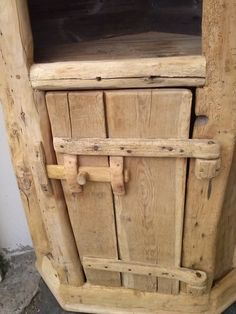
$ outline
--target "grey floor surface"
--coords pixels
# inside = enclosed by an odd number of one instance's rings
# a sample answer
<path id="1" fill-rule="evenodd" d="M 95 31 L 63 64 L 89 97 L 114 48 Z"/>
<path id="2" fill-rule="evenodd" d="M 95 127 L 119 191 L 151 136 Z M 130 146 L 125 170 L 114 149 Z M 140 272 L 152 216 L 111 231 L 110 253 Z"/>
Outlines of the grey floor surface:
<path id="1" fill-rule="evenodd" d="M 38 313 L 43 314 L 72 314 L 75 312 L 67 312 L 61 309 L 54 297 L 38 274 L 34 266 L 35 257 L 33 253 L 29 253 L 12 258 L 10 265 L 10 267 L 4 279 L 0 284 L 0 314 L 34 314 Z M 223 313 L 225 314 L 236 314 L 236 304 Z"/>

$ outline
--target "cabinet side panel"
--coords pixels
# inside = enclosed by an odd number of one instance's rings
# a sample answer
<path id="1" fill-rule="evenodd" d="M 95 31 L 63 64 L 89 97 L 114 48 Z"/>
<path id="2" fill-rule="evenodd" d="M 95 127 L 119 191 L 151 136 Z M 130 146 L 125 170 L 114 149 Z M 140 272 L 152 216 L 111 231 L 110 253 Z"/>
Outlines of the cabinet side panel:
<path id="1" fill-rule="evenodd" d="M 209 282 L 209 289 L 214 278 L 218 278 L 221 274 L 225 273 L 226 269 L 230 270 L 231 260 L 231 253 L 226 258 L 225 251 L 221 249 L 224 245 L 231 252 L 234 250 L 235 242 L 227 226 L 232 226 L 233 221 L 228 224 L 227 221 L 230 209 L 226 209 L 224 203 L 225 195 L 233 157 L 235 144 L 236 126 L 236 99 L 235 95 L 236 75 L 236 38 L 235 34 L 236 26 L 236 0 L 209 0 L 203 2 L 203 50 L 207 63 L 207 76 L 206 87 L 197 89 L 197 95 L 195 112 L 198 117 L 193 130 L 193 138 L 203 138 L 216 139 L 220 143 L 221 149 L 221 167 L 219 175 L 211 181 L 199 180 L 195 177 L 194 170 L 194 161 L 190 161 L 190 166 L 186 206 L 183 253 L 183 266 L 202 270 L 208 272 Z M 202 123 L 201 116 L 207 116 L 206 123 Z M 224 234 L 223 239 L 218 239 Z M 226 262 L 225 266 L 221 265 Z M 226 220 L 226 224 L 222 222 Z"/>

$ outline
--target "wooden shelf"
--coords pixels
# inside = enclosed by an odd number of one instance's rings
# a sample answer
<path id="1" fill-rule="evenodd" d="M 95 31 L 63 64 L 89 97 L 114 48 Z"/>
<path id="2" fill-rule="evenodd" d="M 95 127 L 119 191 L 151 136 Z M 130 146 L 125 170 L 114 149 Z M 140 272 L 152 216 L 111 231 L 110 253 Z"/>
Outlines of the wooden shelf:
<path id="1" fill-rule="evenodd" d="M 206 61 L 204 56 L 181 56 L 179 57 L 166 57 L 156 58 L 134 59 L 115 60 L 93 61 L 75 61 L 43 63 L 35 64 L 30 68 L 30 76 L 32 87 L 42 90 L 61 90 L 84 89 L 108 89 L 119 88 L 164 87 L 203 86 L 205 82 L 206 68 Z"/>
<path id="2" fill-rule="evenodd" d="M 36 61 L 40 62 L 80 61 L 109 60 L 143 58 L 149 58 L 169 56 L 176 56 L 197 55 L 201 55 L 201 40 L 200 36 L 195 36 L 191 35 L 155 32 L 146 32 L 138 34 L 125 35 L 104 39 L 95 40 L 78 43 L 72 43 L 50 46 L 52 45 L 46 45 L 39 48 Z"/>
<path id="3" fill-rule="evenodd" d="M 39 2 L 35 0 L 29 0 L 29 6 L 34 40 L 35 54 L 35 62 L 40 63 L 70 61 L 116 60 L 123 59 L 151 58 L 171 56 L 201 55 L 201 8 L 196 6 L 194 1 L 178 0 L 159 1 L 137 0 L 128 2 L 123 0 L 111 1 L 77 1 L 73 0 L 69 1 L 43 0 Z"/>

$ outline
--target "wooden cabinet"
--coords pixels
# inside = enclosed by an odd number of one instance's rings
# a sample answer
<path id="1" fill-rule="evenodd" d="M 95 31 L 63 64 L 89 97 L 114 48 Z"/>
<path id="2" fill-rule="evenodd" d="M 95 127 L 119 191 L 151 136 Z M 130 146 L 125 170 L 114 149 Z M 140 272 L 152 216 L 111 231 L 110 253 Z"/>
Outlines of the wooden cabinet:
<path id="1" fill-rule="evenodd" d="M 63 187 L 73 231 L 80 258 L 89 257 L 101 258 L 143 263 L 173 267 L 179 267 L 181 263 L 182 241 L 187 158 L 177 158 L 100 156 L 80 156 L 74 161 L 78 167 L 106 168 L 110 170 L 113 182 L 87 182 L 79 192 L 72 195 L 67 183 L 63 181 Z M 60 93 L 60 92 L 47 93 L 46 98 L 53 137 L 59 137 L 72 139 L 89 138 L 119 138 L 125 144 L 127 138 L 143 139 L 170 138 L 189 139 L 189 134 L 192 94 L 189 90 L 159 89 L 150 90 L 79 92 Z M 146 291 L 178 292 L 178 282 L 163 279 L 149 278 L 145 276 L 122 274 L 122 282 L 119 273 L 89 270 L 85 268 L 86 277 L 90 283 L 112 286 L 121 286 Z M 68 155 L 58 153 L 57 158 L 59 164 L 65 164 Z M 125 184 L 124 191 L 116 191 L 116 185 Z M 129 180 L 125 183 L 123 178 L 125 169 L 128 173 Z M 120 163 L 120 175 L 116 163 Z"/>
<path id="2" fill-rule="evenodd" d="M 236 42 L 234 34 L 236 10 L 236 0 L 182 1 L 96 1 L 33 1 L 1 0 L 0 5 L 0 95 L 4 110 L 14 166 L 37 258 L 37 268 L 62 307 L 70 311 L 108 314 L 139 313 L 186 313 L 220 314 L 236 300 L 235 239 L 236 220 L 235 165 L 235 61 Z"/>

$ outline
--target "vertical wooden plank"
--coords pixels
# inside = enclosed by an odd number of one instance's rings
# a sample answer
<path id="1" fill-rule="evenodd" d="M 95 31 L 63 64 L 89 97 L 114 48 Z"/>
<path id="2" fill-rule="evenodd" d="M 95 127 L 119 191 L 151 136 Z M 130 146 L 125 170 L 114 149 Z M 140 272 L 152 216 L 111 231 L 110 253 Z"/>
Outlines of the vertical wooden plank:
<path id="1" fill-rule="evenodd" d="M 125 166 L 130 173 L 130 180 L 126 187 L 126 194 L 122 196 L 116 196 L 115 199 L 120 256 L 122 260 L 129 261 L 146 262 L 166 266 L 180 266 L 184 204 L 186 164 L 186 160 L 182 159 L 150 158 L 125 158 Z M 188 138 L 191 102 L 191 92 L 183 90 L 143 90 L 139 91 L 128 91 L 106 92 L 105 97 L 107 114 L 108 132 L 109 137 L 126 138 L 166 138 L 171 137 Z M 150 291 L 156 291 L 174 294 L 178 292 L 178 282 L 160 278 L 157 283 L 156 279 L 142 276 L 123 275 L 123 282 L 126 287 Z"/>
<path id="2" fill-rule="evenodd" d="M 102 183 L 88 182 L 83 188 L 83 192 L 79 194 L 71 194 L 68 189 L 68 185 L 64 182 L 63 187 L 67 203 L 72 226 L 81 259 L 84 256 L 114 258 L 118 258 L 116 239 L 113 206 L 113 202 L 111 188 L 109 183 Z M 75 138 L 86 137 L 106 137 L 103 97 L 103 92 L 90 92 L 86 93 L 49 93 L 47 95 L 47 102 L 52 128 L 53 136 L 71 137 Z M 120 275 L 116 273 L 109 273 L 100 271 L 88 270 L 85 275 L 90 283 L 112 286 L 120 286 Z M 108 166 L 108 162 L 107 157 L 93 157 L 79 156 L 79 166 L 94 166 L 99 167 Z M 62 163 L 61 156 L 58 154 L 58 163 Z"/>
<path id="3" fill-rule="evenodd" d="M 80 263 L 73 238 L 63 197 L 55 192 L 51 195 L 48 195 L 42 191 L 41 184 L 34 166 L 35 157 L 37 158 L 33 149 L 35 143 L 43 142 L 43 137 L 40 128 L 40 118 L 36 108 L 33 96 L 33 92 L 29 80 L 29 69 L 33 59 L 33 48 L 31 32 L 27 7 L 27 1 L 14 0 L 8 1 L 4 0 L 0 2 L 0 44 L 1 48 L 0 61 L 0 80 L 3 85 L 0 89 L 1 97 L 4 104 L 4 110 L 9 127 L 9 135 L 12 146 L 13 159 L 18 177 L 19 186 L 26 210 L 34 244 L 36 249 L 37 259 L 37 263 L 40 267 L 43 255 L 50 254 L 54 266 L 59 276 L 60 281 L 65 284 L 79 285 L 83 283 L 83 277 L 80 276 Z M 11 21 L 11 27 L 9 27 L 9 21 Z M 64 227 L 59 228 L 60 224 Z"/>
<path id="4" fill-rule="evenodd" d="M 65 284 L 80 285 L 84 284 L 84 277 L 77 250 L 76 249 L 75 242 L 70 224 L 67 210 L 60 182 L 56 180 L 51 180 L 52 194 L 40 198 L 41 207 L 43 208 L 43 215 L 49 239 L 50 240 L 53 259 L 53 264 L 56 266 L 61 282 Z M 45 158 L 47 163 L 55 163 L 55 153 L 52 148 L 53 147 L 49 122 L 44 93 L 40 92 L 35 92 L 34 97 L 36 108 L 39 115 L 38 121 L 38 125 L 41 131 L 44 151 L 45 153 Z"/>
<path id="5" fill-rule="evenodd" d="M 20 7 L 17 7 L 15 1 L 0 1 L 0 28 L 1 32 L 0 41 L 1 50 L 0 59 L 0 100 L 4 115 L 9 144 L 11 151 L 11 157 L 18 185 L 28 224 L 38 263 L 40 264 L 44 255 L 50 253 L 50 247 L 42 217 L 32 173 L 30 166 L 30 157 L 28 151 L 25 149 L 27 141 L 27 133 L 26 126 L 22 118 L 22 114 L 21 99 L 17 100 L 18 93 L 28 87 L 28 78 L 26 69 L 28 64 L 25 60 L 25 55 L 31 60 L 33 56 L 32 51 L 28 46 L 32 46 L 32 37 L 30 32 L 26 42 L 23 40 L 24 32 L 20 33 L 19 24 L 19 19 L 24 18 L 25 22 L 24 27 L 27 33 L 30 29 L 28 22 L 28 13 L 26 7 L 26 1 L 21 1 Z M 12 20 L 11 28 L 8 27 L 8 20 Z M 14 44 L 10 45 L 10 38 L 13 38 Z M 20 75 L 21 80 L 17 79 L 15 75 Z M 26 93 L 30 94 L 31 91 L 27 89 Z M 21 66 L 17 65 L 19 60 Z"/>
<path id="6" fill-rule="evenodd" d="M 230 171 L 235 171 L 233 164 L 234 160 L 236 125 L 236 99 L 235 95 L 236 75 L 236 38 L 235 34 L 236 26 L 236 0 L 209 0 L 203 2 L 203 51 L 207 61 L 206 87 L 198 88 L 195 112 L 198 117 L 194 125 L 193 138 L 210 138 L 217 139 L 221 146 L 221 167 L 219 175 L 210 181 L 198 180 L 194 173 L 194 161 L 190 161 L 190 168 L 186 204 L 186 213 L 183 248 L 183 266 L 203 270 L 208 273 L 209 283 L 209 289 L 211 288 L 212 280 L 220 278 L 232 268 L 233 251 L 235 244 L 235 222 L 236 216 L 235 203 L 231 203 L 231 198 L 230 194 L 234 192 L 231 185 L 235 178 L 229 177 Z M 203 121 L 202 116 L 206 116 L 208 118 Z"/>
<path id="7" fill-rule="evenodd" d="M 116 234 L 115 229 L 115 222 L 112 191 L 109 183 L 101 183 L 89 182 L 84 186 L 82 196 L 78 195 L 77 209 L 73 213 L 72 221 L 76 238 L 81 256 L 93 256 L 111 258 L 118 258 Z M 103 92 L 83 92 L 79 93 L 69 93 L 69 100 L 72 138 L 93 137 L 97 137 L 106 138 L 105 116 L 103 98 Z M 87 270 L 86 275 L 91 283 L 113 286 L 120 286 L 120 274 L 116 273 L 107 274 L 106 272 L 101 271 Z M 79 156 L 79 162 L 80 166 L 90 166 L 101 167 L 108 166 L 108 157 L 84 156 Z"/>

